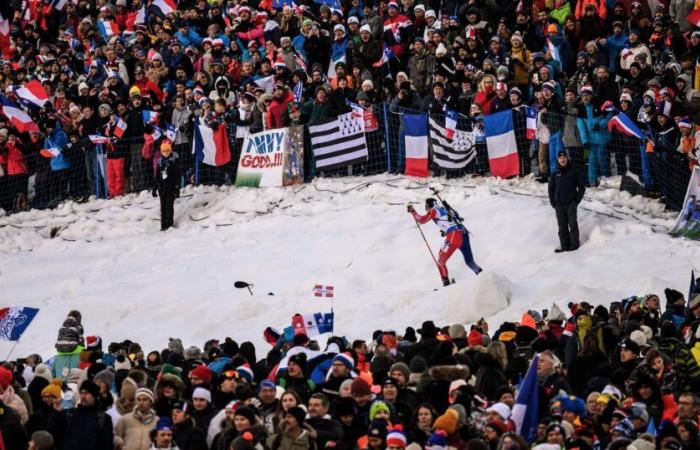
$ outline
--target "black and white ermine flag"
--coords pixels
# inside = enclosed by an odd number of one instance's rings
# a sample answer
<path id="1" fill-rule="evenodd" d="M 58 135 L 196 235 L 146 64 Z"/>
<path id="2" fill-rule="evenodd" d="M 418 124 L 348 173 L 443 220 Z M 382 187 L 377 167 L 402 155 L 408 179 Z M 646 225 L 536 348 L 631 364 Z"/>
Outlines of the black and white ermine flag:
<path id="1" fill-rule="evenodd" d="M 356 163 L 367 162 L 368 152 L 364 131 L 364 121 L 362 115 L 350 112 L 309 127 L 310 139 L 313 152 L 318 170 L 326 170 Z"/>
<path id="2" fill-rule="evenodd" d="M 472 132 L 467 132 L 459 130 L 455 130 L 453 139 L 448 139 L 445 128 L 432 118 L 429 119 L 430 132 L 430 141 L 432 146 L 433 156 L 432 158 L 434 163 L 441 168 L 446 169 L 461 169 L 465 167 L 475 158 L 476 154 L 475 140 Z"/>

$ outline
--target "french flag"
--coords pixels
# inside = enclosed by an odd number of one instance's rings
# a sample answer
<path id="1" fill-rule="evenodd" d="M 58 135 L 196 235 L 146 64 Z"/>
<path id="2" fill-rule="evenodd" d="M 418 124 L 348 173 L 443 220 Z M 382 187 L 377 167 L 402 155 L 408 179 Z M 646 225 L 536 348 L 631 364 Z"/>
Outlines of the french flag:
<path id="1" fill-rule="evenodd" d="M 117 117 L 116 118 L 116 122 L 112 132 L 113 135 L 118 138 L 122 138 L 127 128 L 127 124 L 121 118 Z"/>
<path id="2" fill-rule="evenodd" d="M 146 24 L 147 18 L 145 6 L 136 11 L 128 13 L 126 21 L 127 30 L 133 31 L 136 25 Z"/>
<path id="3" fill-rule="evenodd" d="M 53 148 L 44 149 L 40 150 L 40 153 L 43 157 L 48 158 L 54 158 L 60 155 L 62 151 L 58 148 L 52 147 Z"/>
<path id="4" fill-rule="evenodd" d="M 528 140 L 532 140 L 536 138 L 536 125 L 537 111 L 535 107 L 528 106 L 526 109 L 526 137 Z"/>
<path id="5" fill-rule="evenodd" d="M 561 62 L 561 61 L 558 48 L 552 43 L 551 39 L 547 39 L 547 47 L 551 53 L 552 59 L 556 61 Z"/>
<path id="6" fill-rule="evenodd" d="M 108 38 L 114 35 L 119 35 L 120 31 L 117 24 L 113 21 L 99 20 L 97 23 L 97 30 L 104 38 Z"/>
<path id="7" fill-rule="evenodd" d="M 112 140 L 108 137 L 107 137 L 99 135 L 89 135 L 88 137 L 92 144 L 106 144 L 110 142 Z"/>
<path id="8" fill-rule="evenodd" d="M 22 110 L 5 96 L 0 94 L 0 103 L 2 103 L 2 112 L 11 122 L 16 129 L 21 132 L 39 132 L 39 129 L 36 123 L 32 120 L 30 116 Z"/>
<path id="9" fill-rule="evenodd" d="M 196 124 L 194 129 L 193 152 L 199 162 L 212 166 L 221 166 L 231 162 L 231 153 L 225 126 L 222 122 L 215 131 L 206 125 Z"/>
<path id="10" fill-rule="evenodd" d="M 453 110 L 446 107 L 445 112 L 445 135 L 447 139 L 453 139 L 455 132 L 457 124 L 458 119 L 458 115 L 456 111 Z"/>
<path id="11" fill-rule="evenodd" d="M 45 106 L 46 102 L 49 100 L 49 96 L 40 82 L 36 80 L 32 80 L 24 86 L 16 90 L 15 93 L 17 97 L 41 108 Z"/>
<path id="12" fill-rule="evenodd" d="M 511 419 L 515 424 L 517 433 L 524 437 L 527 442 L 535 442 L 538 423 L 539 401 L 539 389 L 537 377 L 537 367 L 540 355 L 536 355 L 533 359 L 524 379 L 520 386 L 515 404 L 512 410 Z"/>
<path id="13" fill-rule="evenodd" d="M 390 47 L 386 46 L 385 45 L 383 54 L 380 60 L 372 64 L 373 68 L 378 68 L 389 62 L 394 56 L 393 52 Z"/>
<path id="14" fill-rule="evenodd" d="M 174 12 L 177 8 L 176 3 L 172 0 L 154 0 L 151 4 L 158 7 L 164 15 Z"/>
<path id="15" fill-rule="evenodd" d="M 405 135 L 405 152 L 406 158 L 405 175 L 409 176 L 424 177 L 428 177 L 428 118 L 427 114 L 419 114 L 415 115 L 405 114 L 403 116 Z"/>
<path id="16" fill-rule="evenodd" d="M 631 137 L 635 137 L 641 140 L 645 139 L 644 138 L 644 133 L 640 129 L 624 112 L 621 112 L 609 120 L 607 127 L 609 131 L 616 130 L 621 133 Z"/>
<path id="17" fill-rule="evenodd" d="M 150 145 L 154 143 L 156 141 L 163 136 L 163 134 L 159 127 L 152 126 L 153 130 L 149 133 L 144 133 L 144 140 L 146 144 Z"/>
<path id="18" fill-rule="evenodd" d="M 160 114 L 154 111 L 147 110 L 143 110 L 142 113 L 143 118 L 144 122 L 151 124 L 155 124 L 158 122 Z"/>
<path id="19" fill-rule="evenodd" d="M 174 126 L 174 125 L 168 123 L 168 124 L 165 125 L 165 133 L 166 137 L 169 141 L 174 142 L 176 138 L 177 134 L 177 130 Z"/>
<path id="20" fill-rule="evenodd" d="M 485 116 L 484 121 L 484 125 L 491 176 L 505 178 L 519 174 L 519 161 L 511 111 L 505 111 Z"/>
<path id="21" fill-rule="evenodd" d="M 8 307 L 0 309 L 0 340 L 11 341 L 19 341 L 20 338 L 29 326 L 39 311 L 37 308 L 23 307 Z"/>

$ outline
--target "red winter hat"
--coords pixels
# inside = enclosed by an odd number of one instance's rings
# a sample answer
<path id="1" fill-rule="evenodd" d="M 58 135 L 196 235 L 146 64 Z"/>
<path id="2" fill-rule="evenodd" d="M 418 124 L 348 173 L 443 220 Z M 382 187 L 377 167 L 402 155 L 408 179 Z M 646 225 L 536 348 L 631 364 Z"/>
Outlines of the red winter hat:
<path id="1" fill-rule="evenodd" d="M 479 330 L 472 329 L 469 333 L 467 339 L 469 347 L 470 346 L 483 346 L 483 334 L 478 331 Z"/>
<path id="2" fill-rule="evenodd" d="M 210 383 L 212 379 L 213 374 L 211 370 L 205 365 L 203 364 L 196 367 L 189 372 L 191 375 L 201 379 L 206 383 Z"/>
<path id="3" fill-rule="evenodd" d="M 1 366 L 0 367 L 0 385 L 5 389 L 12 383 L 13 379 L 13 375 L 11 371 Z"/>
<path id="4" fill-rule="evenodd" d="M 363 396 L 367 395 L 371 395 L 371 388 L 368 382 L 363 379 L 358 377 L 354 379 L 351 385 L 351 393 L 354 395 Z"/>

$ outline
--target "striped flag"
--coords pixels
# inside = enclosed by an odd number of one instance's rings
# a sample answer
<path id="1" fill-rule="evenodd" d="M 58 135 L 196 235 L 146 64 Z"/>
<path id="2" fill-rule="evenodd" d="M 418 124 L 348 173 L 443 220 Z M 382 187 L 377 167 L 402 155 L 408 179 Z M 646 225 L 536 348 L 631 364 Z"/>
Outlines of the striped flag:
<path id="1" fill-rule="evenodd" d="M 333 298 L 334 296 L 334 290 L 333 286 L 322 285 L 318 284 L 320 285 L 315 285 L 313 291 L 315 297 L 320 297 Z"/>
<path id="2" fill-rule="evenodd" d="M 457 112 L 451 109 L 445 107 L 445 137 L 450 140 L 453 139 L 455 132 L 457 126 L 458 116 Z"/>
<path id="3" fill-rule="evenodd" d="M 142 116 L 145 123 L 151 124 L 155 124 L 159 121 L 160 114 L 154 111 L 146 110 L 142 110 Z"/>
<path id="4" fill-rule="evenodd" d="M 537 377 L 537 366 L 539 359 L 539 354 L 533 358 L 525 377 L 520 386 L 515 404 L 512 409 L 511 420 L 516 424 L 516 432 L 525 438 L 526 442 L 532 442 L 535 440 L 537 431 L 539 406 L 539 387 Z"/>
<path id="5" fill-rule="evenodd" d="M 466 167 L 476 156 L 476 152 L 475 141 L 473 133 L 456 130 L 452 140 L 447 139 L 447 131 L 432 118 L 429 119 L 430 131 L 430 138 L 433 154 L 432 158 L 434 163 L 438 166 L 444 169 L 460 169 Z"/>
<path id="6" fill-rule="evenodd" d="M 518 175 L 519 171 L 519 160 L 513 124 L 512 111 L 508 110 L 493 114 L 484 117 L 484 125 L 490 169 L 492 176 L 505 178 L 511 176 Z"/>
<path id="7" fill-rule="evenodd" d="M 19 98 L 39 107 L 43 107 L 49 99 L 49 96 L 40 82 L 36 80 L 33 80 L 22 87 L 15 90 L 15 95 Z"/>
<path id="8" fill-rule="evenodd" d="M 402 116 L 405 133 L 405 153 L 406 157 L 405 170 L 405 175 L 420 177 L 428 177 L 428 118 L 427 114 L 405 114 Z"/>
<path id="9" fill-rule="evenodd" d="M 168 123 L 165 126 L 165 134 L 168 140 L 172 142 L 174 142 L 176 138 L 177 134 L 177 129 L 172 124 Z"/>
<path id="10" fill-rule="evenodd" d="M 10 20 L 0 17 L 0 50 L 3 54 L 7 54 L 11 46 L 10 35 Z"/>
<path id="11" fill-rule="evenodd" d="M 554 45 L 552 41 L 548 37 L 547 42 L 547 47 L 551 54 L 553 60 L 560 62 L 562 62 L 561 61 L 558 48 Z"/>
<path id="12" fill-rule="evenodd" d="M 526 139 L 532 140 L 536 138 L 536 125 L 537 111 L 535 107 L 528 106 L 526 109 Z"/>
<path id="13" fill-rule="evenodd" d="M 334 44 L 331 51 L 331 58 L 327 73 L 327 78 L 331 79 L 336 77 L 336 72 L 335 68 L 337 64 L 341 62 L 346 64 L 346 41 L 344 41 L 339 45 Z"/>
<path id="14" fill-rule="evenodd" d="M 100 34 L 106 39 L 114 35 L 119 35 L 120 33 L 118 26 L 115 21 L 102 20 L 98 20 L 97 25 L 97 29 Z"/>
<path id="15" fill-rule="evenodd" d="M 228 141 L 225 124 L 221 123 L 215 130 L 205 125 L 199 124 L 195 124 L 193 144 L 193 153 L 199 161 L 211 166 L 221 166 L 230 162 L 231 158 L 231 153 Z"/>
<path id="16" fill-rule="evenodd" d="M 367 161 L 368 151 L 364 133 L 364 120 L 357 114 L 351 112 L 325 120 L 315 125 L 309 126 L 310 137 L 317 168 L 325 170 Z"/>
<path id="17" fill-rule="evenodd" d="M 378 68 L 389 62 L 394 56 L 393 52 L 390 47 L 386 46 L 385 45 L 384 50 L 382 56 L 380 60 L 372 64 L 373 68 Z"/>
<path id="18" fill-rule="evenodd" d="M 318 313 L 310 314 L 298 314 L 293 317 L 292 322 L 292 326 L 294 331 L 294 335 L 303 334 L 311 338 L 316 337 L 324 333 L 333 332 L 334 313 Z"/>
<path id="19" fill-rule="evenodd" d="M 303 98 L 303 83 L 304 82 L 300 81 L 295 85 L 293 92 L 294 96 L 294 102 L 298 102 L 296 103 L 302 102 Z"/>
<path id="20" fill-rule="evenodd" d="M 645 139 L 644 138 L 644 134 L 634 121 L 627 116 L 624 112 L 621 112 L 609 120 L 607 125 L 608 131 L 616 130 L 621 133 L 631 137 L 635 137 L 641 140 Z"/>
<path id="21" fill-rule="evenodd" d="M 92 144 L 106 144 L 110 142 L 111 138 L 99 135 L 89 135 L 88 137 Z"/>
<path id="22" fill-rule="evenodd" d="M 126 21 L 127 30 L 133 31 L 136 25 L 146 24 L 147 20 L 147 16 L 145 7 L 143 7 L 138 10 L 133 12 L 128 13 Z"/>
<path id="23" fill-rule="evenodd" d="M 176 4 L 174 0 L 154 0 L 151 4 L 159 8 L 164 15 L 170 14 L 170 13 L 174 12 L 177 8 Z"/>
<path id="24" fill-rule="evenodd" d="M 42 156 L 46 158 L 54 158 L 60 155 L 62 151 L 58 148 L 54 147 L 46 149 L 44 149 L 40 150 L 41 157 Z"/>
<path id="25" fill-rule="evenodd" d="M 2 111 L 16 129 L 21 132 L 39 132 L 39 128 L 29 115 L 21 109 L 4 95 L 0 95 L 0 103 L 2 103 Z"/>
<path id="26" fill-rule="evenodd" d="M 122 138 L 127 128 L 127 124 L 120 117 L 116 117 L 116 122 L 112 131 L 113 136 L 117 137 L 118 138 Z"/>
<path id="27" fill-rule="evenodd" d="M 8 307 L 0 309 L 0 340 L 13 341 L 18 341 L 39 311 L 37 308 L 21 307 Z"/>
<path id="28" fill-rule="evenodd" d="M 161 129 L 155 126 L 151 126 L 152 130 L 150 133 L 146 132 L 145 134 L 144 132 L 144 140 L 147 145 L 151 145 L 152 144 L 163 136 Z"/>

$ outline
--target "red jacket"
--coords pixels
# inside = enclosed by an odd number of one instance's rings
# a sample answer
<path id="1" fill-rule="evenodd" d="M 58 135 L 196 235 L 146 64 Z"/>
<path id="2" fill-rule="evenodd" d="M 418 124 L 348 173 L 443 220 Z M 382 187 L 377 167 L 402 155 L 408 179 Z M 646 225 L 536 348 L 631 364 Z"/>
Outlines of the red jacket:
<path id="1" fill-rule="evenodd" d="M 496 95 L 494 90 L 490 90 L 489 92 L 484 91 L 480 91 L 475 95 L 474 103 L 478 105 L 481 109 L 483 116 L 490 114 L 491 106 L 491 101 Z"/>
<path id="2" fill-rule="evenodd" d="M 165 93 L 153 82 L 144 76 L 141 80 L 136 80 L 135 84 L 139 89 L 141 93 L 141 96 L 149 98 L 153 96 L 161 103 L 165 100 Z"/>
<path id="3" fill-rule="evenodd" d="M 22 151 L 21 146 L 7 142 L 4 147 L 7 152 L 6 154 L 0 154 L 0 163 L 6 167 L 7 175 L 13 175 L 28 174 L 28 167 Z"/>
<path id="4" fill-rule="evenodd" d="M 266 113 L 267 129 L 283 128 L 282 119 L 282 115 L 286 110 L 289 104 L 293 99 L 293 94 L 287 90 L 287 94 L 281 99 L 273 98 L 271 103 L 268 108 Z"/>

